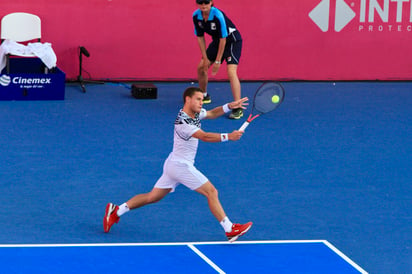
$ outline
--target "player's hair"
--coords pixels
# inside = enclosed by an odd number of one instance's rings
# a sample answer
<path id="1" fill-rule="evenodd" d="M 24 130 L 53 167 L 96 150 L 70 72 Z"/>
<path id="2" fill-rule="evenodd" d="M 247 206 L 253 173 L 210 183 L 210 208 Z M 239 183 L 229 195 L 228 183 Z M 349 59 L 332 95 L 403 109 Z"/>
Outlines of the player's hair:
<path id="1" fill-rule="evenodd" d="M 189 96 L 187 97 L 192 97 L 195 93 L 196 92 L 202 92 L 203 94 L 203 90 L 201 88 L 197 87 L 190 87 L 186 89 L 183 94 L 183 103 L 187 102 L 186 101 L 186 97 Z"/>

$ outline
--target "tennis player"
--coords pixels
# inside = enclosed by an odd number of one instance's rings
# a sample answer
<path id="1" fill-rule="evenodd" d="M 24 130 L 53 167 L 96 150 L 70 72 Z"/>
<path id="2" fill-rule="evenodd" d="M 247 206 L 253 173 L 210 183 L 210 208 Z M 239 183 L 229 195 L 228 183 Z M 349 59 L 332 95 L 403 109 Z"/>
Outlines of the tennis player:
<path id="1" fill-rule="evenodd" d="M 195 30 L 202 57 L 197 69 L 199 86 L 204 92 L 204 104 L 211 102 L 211 96 L 207 93 L 208 75 L 208 70 L 212 65 L 212 76 L 217 74 L 224 59 L 227 64 L 227 72 L 234 100 L 235 102 L 241 98 L 241 87 L 237 72 L 239 61 L 241 56 L 242 46 L 242 37 L 233 22 L 220 10 L 213 6 L 213 0 L 196 0 L 198 8 L 193 14 L 193 21 Z M 235 108 L 229 116 L 231 119 L 240 119 L 243 115 L 243 108 Z M 206 49 L 205 32 L 211 36 L 212 41 Z"/>
<path id="2" fill-rule="evenodd" d="M 218 192 L 213 185 L 194 165 L 199 140 L 206 142 L 217 142 L 236 141 L 240 139 L 244 132 L 235 130 L 230 133 L 216 133 L 206 132 L 201 129 L 201 120 L 206 119 L 214 119 L 235 108 L 240 108 L 244 109 L 247 104 L 247 97 L 226 104 L 208 111 L 202 108 L 203 102 L 203 92 L 200 88 L 190 87 L 185 90 L 183 95 L 184 105 L 178 114 L 174 124 L 174 140 L 173 149 L 163 166 L 163 173 L 150 192 L 136 195 L 126 202 L 119 206 L 111 203 L 107 203 L 105 214 L 103 221 L 104 231 L 109 232 L 113 224 L 119 222 L 120 216 L 131 210 L 159 201 L 169 193 L 174 191 L 177 186 L 181 184 L 205 196 L 208 202 L 210 210 L 222 226 L 226 233 L 228 240 L 232 242 L 245 233 L 252 227 L 252 221 L 245 224 L 233 224 L 227 216 L 218 198 Z"/>

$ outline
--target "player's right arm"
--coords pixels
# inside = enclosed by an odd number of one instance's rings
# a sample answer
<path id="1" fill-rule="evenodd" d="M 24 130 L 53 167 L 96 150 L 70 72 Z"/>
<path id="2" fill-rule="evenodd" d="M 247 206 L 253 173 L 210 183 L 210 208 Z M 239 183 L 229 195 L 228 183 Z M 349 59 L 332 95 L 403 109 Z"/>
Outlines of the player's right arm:
<path id="1" fill-rule="evenodd" d="M 233 132 L 229 133 L 220 133 L 206 132 L 200 129 L 199 129 L 191 136 L 205 142 L 221 142 L 230 141 L 236 141 L 240 139 L 243 134 L 243 131 L 234 130 Z"/>

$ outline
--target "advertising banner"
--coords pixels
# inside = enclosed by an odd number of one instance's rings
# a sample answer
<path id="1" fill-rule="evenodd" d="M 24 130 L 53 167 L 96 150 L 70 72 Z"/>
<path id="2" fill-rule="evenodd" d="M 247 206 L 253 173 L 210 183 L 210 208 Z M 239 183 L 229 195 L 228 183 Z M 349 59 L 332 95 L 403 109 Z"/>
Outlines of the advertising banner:
<path id="1" fill-rule="evenodd" d="M 4 74 L 0 75 L 0 100 L 64 100 L 65 90 L 65 74 L 57 68 L 53 73 L 45 74 L 22 73 L 12 74 Z"/>
<path id="2" fill-rule="evenodd" d="M 244 0 L 213 0 L 214 6 L 224 12 L 235 24 L 243 39 L 243 48 L 238 71 L 240 80 L 412 80 L 412 58 L 409 53 L 412 42 L 412 0 L 256 0 L 252 2 Z M 127 0 L 121 1 L 63 1 L 58 5 L 48 1 L 33 2 L 28 0 L 20 0 L 25 5 L 25 11 L 37 14 L 45 24 L 42 29 L 44 40 L 51 42 L 58 58 L 58 64 L 70 80 L 77 80 L 78 70 L 79 48 L 85 46 L 91 55 L 83 60 L 83 67 L 89 79 L 164 80 L 195 80 L 197 76 L 197 66 L 201 57 L 194 30 L 192 14 L 199 7 L 194 0 L 183 3 Z M 3 15 L 20 8 L 16 2 L 0 5 Z M 224 63 L 216 76 L 210 75 L 210 80 L 227 80 L 226 68 Z M 61 20 L 63 14 L 76 15 L 76 20 Z"/>

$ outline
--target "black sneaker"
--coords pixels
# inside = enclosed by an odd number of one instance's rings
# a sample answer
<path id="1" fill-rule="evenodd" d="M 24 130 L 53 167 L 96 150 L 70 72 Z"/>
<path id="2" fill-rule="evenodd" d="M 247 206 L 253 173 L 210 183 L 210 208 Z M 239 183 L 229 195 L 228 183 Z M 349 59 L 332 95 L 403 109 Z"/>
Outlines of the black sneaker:
<path id="1" fill-rule="evenodd" d="M 234 119 L 241 119 L 239 118 L 243 117 L 243 109 L 241 108 L 236 108 L 238 109 L 233 109 L 230 115 L 229 114 L 229 118 Z"/>
<path id="2" fill-rule="evenodd" d="M 211 98 L 209 94 L 208 93 L 205 97 L 204 95 L 203 104 L 210 104 L 211 102 Z"/>

